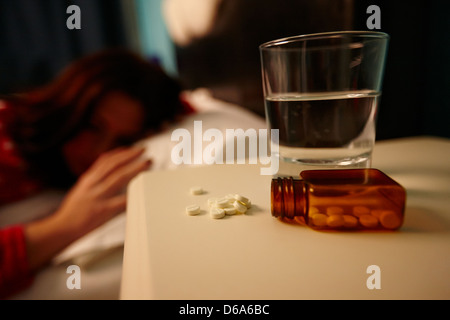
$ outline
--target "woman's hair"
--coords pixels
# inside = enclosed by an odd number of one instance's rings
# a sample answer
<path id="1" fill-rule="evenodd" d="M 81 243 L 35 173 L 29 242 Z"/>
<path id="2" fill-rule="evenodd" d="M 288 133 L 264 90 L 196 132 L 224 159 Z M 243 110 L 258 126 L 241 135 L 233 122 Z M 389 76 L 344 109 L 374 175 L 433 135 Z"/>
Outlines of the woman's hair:
<path id="1" fill-rule="evenodd" d="M 13 122 L 8 128 L 10 134 L 22 156 L 31 164 L 34 174 L 39 173 L 41 178 L 54 185 L 67 185 L 73 182 L 75 178 L 71 176 L 63 160 L 61 152 L 62 146 L 68 141 L 89 125 L 90 119 L 99 101 L 108 93 L 117 91 L 123 93 L 140 102 L 145 110 L 144 128 L 148 130 L 158 130 L 163 123 L 171 121 L 184 110 L 183 104 L 179 98 L 181 87 L 178 82 L 171 78 L 158 66 L 149 62 L 138 55 L 123 49 L 110 49 L 81 58 L 70 65 L 52 82 L 48 85 L 25 94 L 9 99 L 16 115 Z"/>

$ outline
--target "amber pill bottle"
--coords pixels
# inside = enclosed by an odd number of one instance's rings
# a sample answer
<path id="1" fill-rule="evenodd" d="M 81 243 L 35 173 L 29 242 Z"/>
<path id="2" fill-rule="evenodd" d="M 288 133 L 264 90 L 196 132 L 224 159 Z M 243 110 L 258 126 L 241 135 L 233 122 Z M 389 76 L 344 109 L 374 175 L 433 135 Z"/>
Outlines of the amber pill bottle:
<path id="1" fill-rule="evenodd" d="M 406 200 L 406 191 L 401 185 L 382 172 L 376 169 L 339 169 L 337 170 L 312 170 L 302 171 L 298 180 L 290 177 L 272 179 L 271 186 L 271 211 L 273 216 L 281 219 L 292 220 L 305 224 L 314 229 L 325 230 L 393 230 L 400 228 L 404 220 L 404 212 Z"/>

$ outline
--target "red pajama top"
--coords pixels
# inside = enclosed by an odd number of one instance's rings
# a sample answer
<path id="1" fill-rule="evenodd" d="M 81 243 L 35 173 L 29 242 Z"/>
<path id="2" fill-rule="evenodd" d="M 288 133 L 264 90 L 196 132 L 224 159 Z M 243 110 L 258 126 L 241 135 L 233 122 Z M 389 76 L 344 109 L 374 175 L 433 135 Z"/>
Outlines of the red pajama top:
<path id="1" fill-rule="evenodd" d="M 27 176 L 25 163 L 18 154 L 11 139 L 7 135 L 6 128 L 7 124 L 12 120 L 11 107 L 0 100 L 0 208 L 6 204 L 26 198 L 40 189 L 39 184 Z M 27 287 L 32 282 L 33 276 L 29 268 L 26 249 L 26 244 L 23 225 L 11 225 L 13 226 L 0 227 L 0 299 L 4 299 L 17 292 Z M 0 226 L 2 220 L 0 211 Z"/>

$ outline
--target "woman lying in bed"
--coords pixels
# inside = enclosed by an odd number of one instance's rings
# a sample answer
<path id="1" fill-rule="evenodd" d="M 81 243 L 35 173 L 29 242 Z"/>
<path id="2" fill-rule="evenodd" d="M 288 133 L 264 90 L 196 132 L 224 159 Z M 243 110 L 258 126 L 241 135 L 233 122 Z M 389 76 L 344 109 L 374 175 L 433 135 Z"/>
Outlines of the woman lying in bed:
<path id="1" fill-rule="evenodd" d="M 126 202 L 125 190 L 129 181 L 151 165 L 150 161 L 142 159 L 143 149 L 129 147 L 133 142 L 159 130 L 161 126 L 194 111 L 179 98 L 181 87 L 159 68 L 147 62 L 137 55 L 121 50 L 110 50 L 86 57 L 70 65 L 57 79 L 47 86 L 23 95 L 8 98 L 0 102 L 0 206 L 29 197 L 48 187 L 66 188 L 68 192 L 61 205 L 53 214 L 40 220 L 25 224 L 7 226 L 0 229 L 0 298 L 4 298 L 25 288 L 32 282 L 34 273 L 49 262 L 54 256 L 74 241 L 125 210 Z"/>

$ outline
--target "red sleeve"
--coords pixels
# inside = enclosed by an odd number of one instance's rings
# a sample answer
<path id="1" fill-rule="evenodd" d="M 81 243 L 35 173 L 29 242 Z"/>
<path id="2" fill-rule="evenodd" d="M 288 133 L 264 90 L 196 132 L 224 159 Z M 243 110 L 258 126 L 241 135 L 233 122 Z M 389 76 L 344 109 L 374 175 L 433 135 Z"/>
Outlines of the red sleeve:
<path id="1" fill-rule="evenodd" d="M 26 249 L 26 245 L 23 226 L 18 225 L 0 229 L 0 299 L 4 299 L 11 295 L 24 289 L 30 285 L 33 279 L 28 263 Z"/>
<path id="2" fill-rule="evenodd" d="M 0 205 L 8 204 L 15 201 L 21 200 L 40 191 L 41 187 L 40 183 L 29 176 L 26 163 L 17 150 L 13 141 L 10 137 L 6 129 L 13 118 L 11 108 L 6 104 L 0 100 Z"/>

